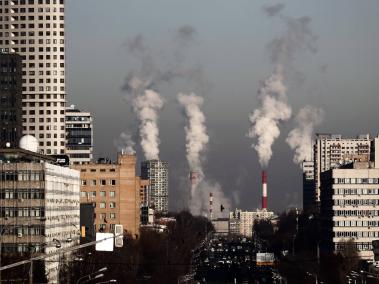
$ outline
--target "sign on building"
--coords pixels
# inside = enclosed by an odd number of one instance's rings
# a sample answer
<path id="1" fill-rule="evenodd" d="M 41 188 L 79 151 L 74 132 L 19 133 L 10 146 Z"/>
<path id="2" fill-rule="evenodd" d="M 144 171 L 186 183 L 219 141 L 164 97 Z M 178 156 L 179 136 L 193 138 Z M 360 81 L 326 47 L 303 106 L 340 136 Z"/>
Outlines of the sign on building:
<path id="1" fill-rule="evenodd" d="M 95 246 L 96 251 L 113 251 L 114 245 L 114 234 L 112 233 L 96 233 L 96 241 L 100 241 L 96 243 L 96 248 Z M 101 241 L 102 239 L 104 241 Z"/>

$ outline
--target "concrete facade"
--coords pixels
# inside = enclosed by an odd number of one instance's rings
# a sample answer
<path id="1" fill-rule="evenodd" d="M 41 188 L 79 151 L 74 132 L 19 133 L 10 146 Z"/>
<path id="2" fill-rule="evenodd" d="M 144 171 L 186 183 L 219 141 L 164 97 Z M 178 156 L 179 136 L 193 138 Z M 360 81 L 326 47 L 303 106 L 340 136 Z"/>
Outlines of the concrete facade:
<path id="1" fill-rule="evenodd" d="M 0 16 L 0 46 L 5 52 L 21 54 L 22 60 L 22 104 L 23 134 L 28 134 L 36 137 L 39 141 L 41 154 L 63 154 L 65 150 L 65 109 L 66 101 L 65 78 L 65 34 L 64 11 L 64 0 L 10 0 L 8 1 L 0 1 L 0 8 L 2 12 Z"/>
<path id="2" fill-rule="evenodd" d="M 94 163 L 78 165 L 72 165 L 72 168 L 79 170 L 81 174 L 81 203 L 86 203 L 90 202 L 95 203 L 95 231 L 113 232 L 115 224 L 121 224 L 125 230 L 134 237 L 139 236 L 140 218 L 140 193 L 141 181 L 140 177 L 136 176 L 136 155 L 119 154 L 118 159 L 116 163 Z"/>

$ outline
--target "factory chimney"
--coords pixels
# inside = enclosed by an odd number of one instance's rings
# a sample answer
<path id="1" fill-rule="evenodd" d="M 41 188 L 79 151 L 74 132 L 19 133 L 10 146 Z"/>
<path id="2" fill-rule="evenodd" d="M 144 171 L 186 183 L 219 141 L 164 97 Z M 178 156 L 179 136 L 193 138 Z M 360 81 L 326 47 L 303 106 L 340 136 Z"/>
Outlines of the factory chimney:
<path id="1" fill-rule="evenodd" d="M 211 191 L 209 194 L 209 212 L 210 220 L 214 219 L 213 218 L 213 194 Z"/>
<path id="2" fill-rule="evenodd" d="M 190 198 L 192 199 L 193 195 L 194 196 L 197 185 L 199 181 L 199 172 L 193 171 L 191 171 L 190 174 Z"/>
<path id="3" fill-rule="evenodd" d="M 262 210 L 267 210 L 267 175 L 266 171 L 263 170 L 262 173 Z"/>

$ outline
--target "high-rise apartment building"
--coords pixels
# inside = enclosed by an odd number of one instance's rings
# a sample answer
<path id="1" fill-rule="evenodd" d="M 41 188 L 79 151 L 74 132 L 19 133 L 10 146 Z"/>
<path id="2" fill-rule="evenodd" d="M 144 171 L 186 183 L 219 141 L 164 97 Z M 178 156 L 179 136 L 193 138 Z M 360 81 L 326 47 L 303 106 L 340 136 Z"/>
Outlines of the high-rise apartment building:
<path id="1" fill-rule="evenodd" d="M 140 217 L 140 190 L 141 186 L 145 186 L 147 182 L 141 181 L 140 177 L 136 176 L 136 156 L 123 154 L 119 153 L 117 163 L 106 162 L 72 165 L 72 168 L 79 170 L 81 174 L 81 203 L 95 203 L 95 230 L 103 232 L 114 232 L 115 224 L 121 224 L 125 230 L 134 237 L 139 235 Z"/>
<path id="2" fill-rule="evenodd" d="M 1 0 L 0 5 L 0 46 L 5 52 L 21 54 L 22 60 L 22 105 L 23 133 L 34 136 L 38 139 L 41 153 L 46 154 L 62 154 L 65 150 L 65 107 L 66 101 L 65 78 L 65 37 L 64 14 L 64 0 Z"/>
<path id="3" fill-rule="evenodd" d="M 312 161 L 303 161 L 302 165 L 303 175 L 303 210 L 306 212 L 310 212 L 315 209 L 315 203 L 316 197 L 315 190 L 314 169 L 314 162 Z"/>
<path id="4" fill-rule="evenodd" d="M 65 124 L 66 132 L 66 155 L 68 155 L 70 159 L 70 164 L 83 164 L 91 162 L 93 158 L 93 125 L 91 113 L 77 109 L 72 105 L 66 109 L 66 126 Z"/>
<path id="5" fill-rule="evenodd" d="M 61 249 L 79 244 L 80 172 L 66 167 L 62 167 L 54 164 L 54 158 L 22 149 L 12 149 L 8 148 L 0 150 L 0 212 L 1 252 L 7 254 L 26 254 L 37 255 L 43 253 L 48 254 L 57 250 L 57 244 Z M 45 266 L 48 277 L 49 283 L 56 283 L 59 269 L 59 258 L 57 254 L 46 259 Z"/>
<path id="6" fill-rule="evenodd" d="M 315 202 L 319 204 L 320 200 L 321 173 L 330 169 L 339 167 L 353 161 L 368 161 L 370 156 L 371 140 L 369 135 L 360 135 L 356 138 L 344 138 L 340 135 L 324 134 L 317 134 L 314 147 L 314 168 L 315 190 Z"/>
<path id="7" fill-rule="evenodd" d="M 1 53 L 0 51 L 0 148 L 10 147 L 13 148 L 17 148 L 21 137 L 22 129 L 22 115 L 21 110 L 22 92 L 22 88 L 21 84 L 22 80 L 21 56 L 17 54 Z"/>
<path id="8" fill-rule="evenodd" d="M 149 201 L 151 206 L 153 207 L 156 213 L 168 213 L 168 162 L 157 160 L 148 160 L 141 163 L 141 178 L 145 179 L 150 181 L 149 191 L 150 195 Z"/>

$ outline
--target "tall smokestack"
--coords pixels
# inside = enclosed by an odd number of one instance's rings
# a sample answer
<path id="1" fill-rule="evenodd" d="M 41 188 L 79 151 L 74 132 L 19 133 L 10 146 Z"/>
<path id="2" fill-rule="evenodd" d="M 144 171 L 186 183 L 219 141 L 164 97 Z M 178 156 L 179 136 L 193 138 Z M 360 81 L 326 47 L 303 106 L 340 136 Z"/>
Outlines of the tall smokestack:
<path id="1" fill-rule="evenodd" d="M 262 208 L 263 210 L 267 210 L 267 175 L 266 171 L 263 170 L 262 173 Z"/>
<path id="2" fill-rule="evenodd" d="M 214 219 L 213 218 L 213 194 L 214 193 L 210 192 L 209 197 L 209 212 L 210 220 Z"/>
<path id="3" fill-rule="evenodd" d="M 191 200 L 194 195 L 197 185 L 199 181 L 199 173 L 195 171 L 191 171 L 190 174 L 190 199 L 191 197 Z"/>

